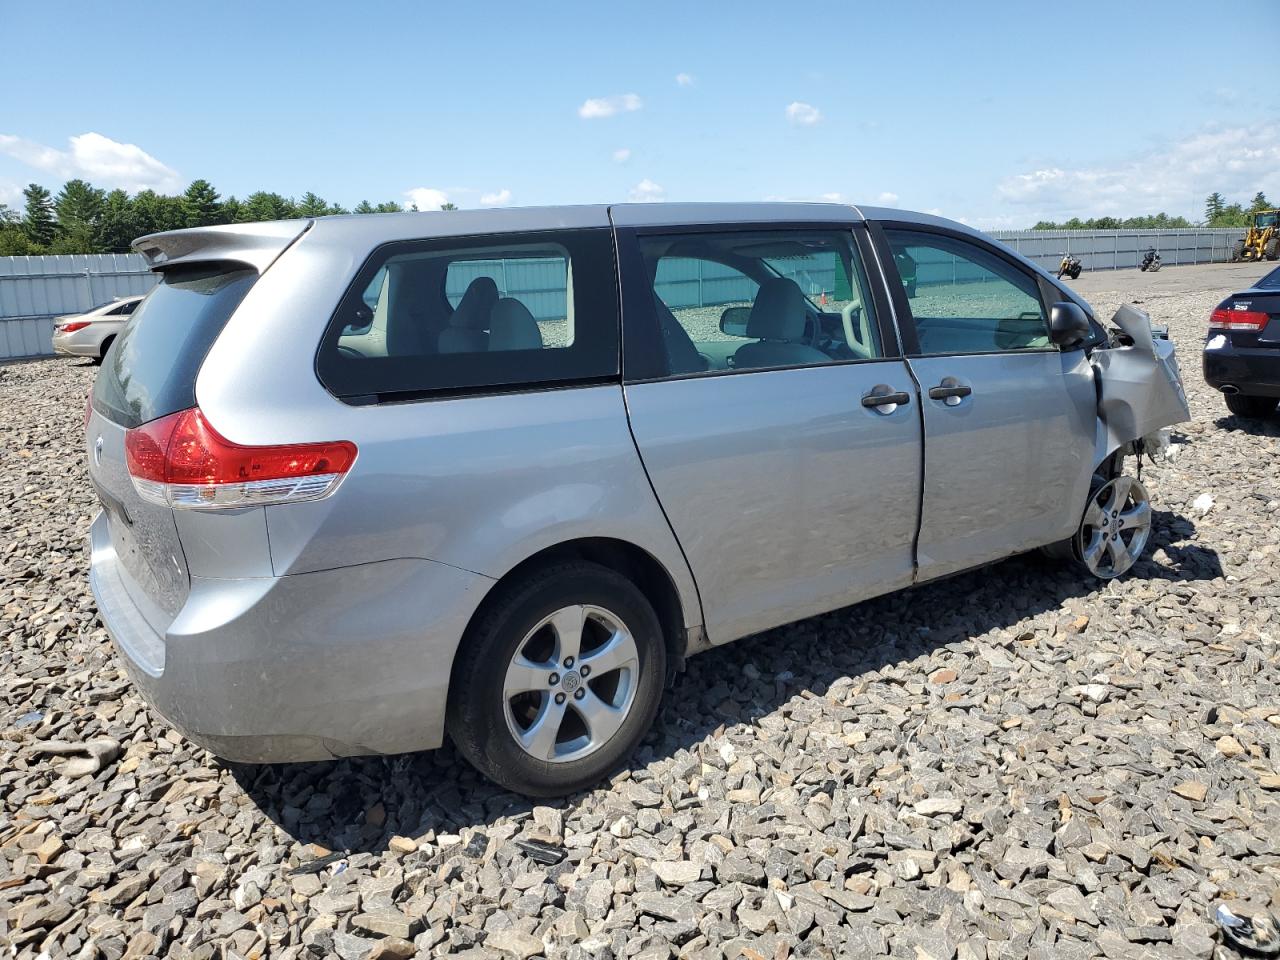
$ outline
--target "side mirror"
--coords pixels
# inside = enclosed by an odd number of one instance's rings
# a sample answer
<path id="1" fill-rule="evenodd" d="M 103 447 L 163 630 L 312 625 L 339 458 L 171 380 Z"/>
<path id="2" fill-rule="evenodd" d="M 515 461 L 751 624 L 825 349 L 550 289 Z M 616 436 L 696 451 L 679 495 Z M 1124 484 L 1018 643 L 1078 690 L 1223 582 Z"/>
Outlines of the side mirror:
<path id="1" fill-rule="evenodd" d="M 1061 349 L 1074 348 L 1084 341 L 1092 332 L 1086 313 L 1076 304 L 1068 301 L 1061 301 L 1051 305 L 1049 319 L 1049 340 Z"/>
<path id="2" fill-rule="evenodd" d="M 746 306 L 727 307 L 722 313 L 719 322 L 719 327 L 722 332 L 728 335 L 738 337 L 747 337 L 747 327 L 751 308 Z"/>

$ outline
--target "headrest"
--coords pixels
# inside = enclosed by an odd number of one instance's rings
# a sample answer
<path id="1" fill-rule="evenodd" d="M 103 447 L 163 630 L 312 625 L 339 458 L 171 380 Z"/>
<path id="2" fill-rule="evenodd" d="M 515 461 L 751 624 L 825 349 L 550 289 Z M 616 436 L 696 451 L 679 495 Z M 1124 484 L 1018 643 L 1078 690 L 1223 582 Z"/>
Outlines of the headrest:
<path id="1" fill-rule="evenodd" d="M 490 324 L 489 351 L 502 351 L 540 349 L 543 345 L 540 329 L 532 314 L 521 301 L 511 298 L 501 298 L 493 308 Z"/>
<path id="2" fill-rule="evenodd" d="M 760 286 L 748 317 L 745 336 L 767 340 L 790 341 L 798 340 L 803 337 L 806 319 L 805 299 L 798 285 L 791 279 L 779 277 L 767 280 Z"/>
<path id="3" fill-rule="evenodd" d="M 489 276 L 480 276 L 471 281 L 449 320 L 450 326 L 459 328 L 481 330 L 487 328 L 491 311 L 499 298 L 496 282 Z"/>

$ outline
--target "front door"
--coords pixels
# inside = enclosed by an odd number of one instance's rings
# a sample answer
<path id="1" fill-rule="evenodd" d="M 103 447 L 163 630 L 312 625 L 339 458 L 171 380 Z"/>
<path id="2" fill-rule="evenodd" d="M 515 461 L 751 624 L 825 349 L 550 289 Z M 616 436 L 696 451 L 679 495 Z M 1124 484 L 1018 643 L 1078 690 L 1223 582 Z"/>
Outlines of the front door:
<path id="1" fill-rule="evenodd" d="M 848 224 L 790 229 L 766 228 L 638 233 L 618 230 L 624 294 L 624 380 L 631 426 L 648 475 L 695 575 L 711 643 L 720 643 L 908 585 L 914 576 L 912 551 L 920 494 L 921 443 L 918 399 L 891 332 L 872 299 L 854 232 Z"/>
<path id="2" fill-rule="evenodd" d="M 1048 341 L 1046 296 L 1036 274 L 977 240 L 954 233 L 888 228 L 885 234 L 895 265 L 908 258 L 915 268 L 915 290 L 896 296 L 911 368 L 920 387 L 925 439 L 924 498 L 917 557 L 920 581 L 934 578 L 1071 536 L 1086 502 L 1096 440 L 1096 398 L 1092 370 L 1083 350 L 1060 351 Z"/>

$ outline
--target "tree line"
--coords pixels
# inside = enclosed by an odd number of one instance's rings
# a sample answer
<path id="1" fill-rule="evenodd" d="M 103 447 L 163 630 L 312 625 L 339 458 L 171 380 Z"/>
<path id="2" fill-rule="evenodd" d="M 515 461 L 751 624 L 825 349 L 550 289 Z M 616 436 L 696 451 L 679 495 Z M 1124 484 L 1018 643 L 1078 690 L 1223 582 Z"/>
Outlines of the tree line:
<path id="1" fill-rule="evenodd" d="M 150 233 L 188 227 L 345 214 L 391 213 L 417 209 L 394 201 L 372 204 L 364 199 L 350 211 L 309 191 L 299 200 L 272 192 L 258 191 L 241 200 L 233 196 L 223 199 L 208 180 L 197 179 L 180 195 L 164 195 L 148 189 L 132 195 L 121 189 L 105 191 L 80 178 L 67 181 L 56 196 L 43 186 L 33 183 L 23 189 L 24 207 L 20 212 L 0 203 L 0 256 L 129 252 L 131 240 Z M 1177 229 L 1197 226 L 1185 218 L 1162 213 L 1133 217 L 1072 218 L 1064 222 L 1038 221 L 1035 230 Z M 1218 191 L 1207 197 L 1203 227 L 1248 227 L 1255 212 L 1271 209 L 1271 204 L 1260 190 L 1248 208 L 1239 203 L 1228 203 Z M 441 209 L 457 209 L 446 202 Z"/>
<path id="2" fill-rule="evenodd" d="M 1215 191 L 1206 199 L 1205 218 L 1206 225 L 1214 227 L 1247 227 L 1252 225 L 1254 213 L 1273 209 L 1273 205 L 1266 197 L 1262 191 L 1257 192 L 1250 206 L 1246 209 L 1239 203 L 1227 204 L 1221 193 Z"/>
<path id="3" fill-rule="evenodd" d="M 78 178 L 67 182 L 56 196 L 39 184 L 31 183 L 23 190 L 24 206 L 20 212 L 0 203 L 0 256 L 129 252 L 132 239 L 151 233 L 179 228 L 356 213 L 361 214 L 404 212 L 407 208 L 394 200 L 373 204 L 363 200 L 350 211 L 309 191 L 299 200 L 272 192 L 258 191 L 241 200 L 233 196 L 223 199 L 208 180 L 196 179 L 181 195 L 164 195 L 148 189 L 132 195 L 121 189 L 106 191 Z M 441 209 L 455 209 L 455 205 L 446 202 Z"/>
<path id="4" fill-rule="evenodd" d="M 1163 212 L 1156 214 L 1126 218 L 1106 217 L 1083 219 L 1076 217 L 1061 223 L 1046 220 L 1037 222 L 1033 230 L 1104 230 L 1127 229 L 1184 229 L 1196 226 L 1213 227 L 1245 227 L 1252 223 L 1253 214 L 1259 211 L 1271 209 L 1271 204 L 1260 190 L 1247 210 L 1239 203 L 1227 204 L 1221 193 L 1215 192 L 1207 198 L 1204 221 L 1196 225 L 1183 216 L 1171 216 Z"/>

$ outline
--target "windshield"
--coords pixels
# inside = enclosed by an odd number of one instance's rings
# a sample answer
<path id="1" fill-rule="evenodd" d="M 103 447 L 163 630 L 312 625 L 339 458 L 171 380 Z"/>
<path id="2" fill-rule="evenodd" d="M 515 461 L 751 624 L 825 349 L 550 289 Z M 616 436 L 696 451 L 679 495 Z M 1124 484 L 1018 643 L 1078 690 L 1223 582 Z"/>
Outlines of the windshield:
<path id="1" fill-rule="evenodd" d="M 1259 228 L 1264 228 L 1276 225 L 1279 217 L 1280 219 L 1280 213 L 1273 211 L 1272 212 L 1262 213 L 1258 214 L 1255 219 L 1255 225 Z"/>

